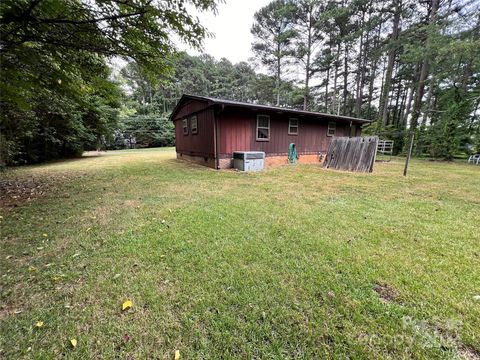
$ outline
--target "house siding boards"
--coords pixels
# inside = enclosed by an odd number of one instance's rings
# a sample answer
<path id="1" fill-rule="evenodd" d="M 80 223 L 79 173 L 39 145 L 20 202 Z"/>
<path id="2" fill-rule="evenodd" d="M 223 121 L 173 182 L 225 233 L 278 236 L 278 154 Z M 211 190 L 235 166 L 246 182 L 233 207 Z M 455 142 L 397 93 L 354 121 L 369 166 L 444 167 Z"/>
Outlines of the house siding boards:
<path id="1" fill-rule="evenodd" d="M 255 133 L 252 129 L 255 120 L 248 116 L 245 110 L 228 109 L 228 110 L 223 111 L 217 115 L 218 123 L 218 134 L 219 132 L 218 141 L 219 141 L 218 148 L 220 158 L 225 158 L 230 157 L 233 151 L 244 151 L 255 150 L 251 146 L 253 140 L 255 140 Z"/>
<path id="2" fill-rule="evenodd" d="M 362 124 L 369 121 L 360 119 L 274 107 L 197 96 L 183 95 L 170 117 L 175 126 L 177 157 L 187 159 L 208 166 L 219 168 L 230 167 L 233 151 L 265 151 L 267 158 L 280 160 L 287 157 L 290 143 L 295 143 L 301 161 L 311 159 L 318 162 L 322 157 L 317 155 L 326 153 L 332 137 L 326 135 L 329 122 L 336 122 L 335 136 L 360 136 Z M 269 141 L 257 140 L 257 115 L 268 115 L 270 119 Z M 298 119 L 298 134 L 289 134 L 289 118 Z M 191 118 L 194 114 L 197 118 L 198 134 L 192 134 L 191 127 Z M 186 118 L 188 126 L 188 134 L 183 134 L 183 122 Z M 352 123 L 356 128 L 351 128 Z"/>
<path id="3" fill-rule="evenodd" d="M 318 118 L 314 119 L 303 116 L 296 117 L 284 113 L 280 114 L 263 111 L 255 111 L 243 109 L 235 109 L 231 108 L 222 112 L 217 116 L 219 131 L 219 158 L 229 158 L 234 151 L 264 151 L 267 156 L 271 156 L 288 155 L 289 143 L 295 143 L 297 147 L 297 154 L 302 155 L 311 154 L 326 153 L 331 140 L 327 135 L 328 119 L 321 123 Z M 267 141 L 256 140 L 256 129 L 257 115 L 266 115 L 270 116 L 270 139 Z M 350 125 L 340 122 L 336 122 L 336 136 L 348 136 L 350 133 Z M 299 120 L 298 135 L 292 135 L 288 134 L 288 126 L 290 118 L 295 118 Z"/>
<path id="4" fill-rule="evenodd" d="M 183 118 L 186 116 L 189 116 L 196 112 L 198 112 L 202 110 L 204 110 L 209 107 L 210 103 L 207 101 L 193 100 L 187 100 L 178 108 L 174 118 L 172 120 L 174 121 L 178 119 Z"/>
<path id="5" fill-rule="evenodd" d="M 192 106 L 191 109 L 195 109 L 199 112 L 192 114 L 185 112 L 183 117 L 176 116 L 175 125 L 176 151 L 180 153 L 188 155 L 213 158 L 215 154 L 214 143 L 214 111 L 213 107 L 204 107 L 203 110 L 198 111 L 199 107 Z M 191 115 L 197 115 L 197 128 L 198 130 L 196 134 L 192 134 L 191 129 Z M 188 123 L 188 134 L 183 134 L 183 119 L 187 119 Z"/>

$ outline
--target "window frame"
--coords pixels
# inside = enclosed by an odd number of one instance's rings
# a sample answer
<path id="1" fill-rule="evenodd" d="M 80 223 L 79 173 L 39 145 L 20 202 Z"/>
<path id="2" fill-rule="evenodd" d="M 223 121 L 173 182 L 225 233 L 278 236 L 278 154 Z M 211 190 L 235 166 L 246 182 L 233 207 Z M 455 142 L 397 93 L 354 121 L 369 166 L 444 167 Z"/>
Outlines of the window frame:
<path id="1" fill-rule="evenodd" d="M 327 126 L 327 135 L 328 137 L 332 137 L 335 136 L 336 132 L 336 122 L 332 121 L 330 121 Z M 331 130 L 333 130 L 333 133 L 331 133 Z M 333 128 L 332 126 L 333 124 Z"/>
<path id="2" fill-rule="evenodd" d="M 289 118 L 288 125 L 288 135 L 292 135 L 297 136 L 299 132 L 299 119 L 297 118 Z M 291 123 L 292 120 L 294 120 L 296 121 L 296 125 L 293 126 Z M 294 128 L 296 128 L 296 132 L 292 132 L 291 130 L 292 126 Z"/>
<path id="3" fill-rule="evenodd" d="M 192 115 L 190 118 L 190 130 L 193 136 L 194 135 L 198 134 L 198 119 L 197 115 Z M 193 127 L 194 120 L 195 120 L 195 127 Z"/>
<path id="4" fill-rule="evenodd" d="M 270 123 L 270 116 L 268 115 L 261 114 L 257 114 L 256 129 L 256 141 L 269 141 L 270 139 L 270 134 L 271 130 Z M 267 129 L 268 133 L 268 137 L 266 138 L 259 138 L 259 129 Z M 268 120 L 268 125 L 267 127 L 261 126 L 260 128 L 259 123 L 259 119 L 262 117 L 267 118 Z"/>
<path id="5" fill-rule="evenodd" d="M 188 127 L 188 118 L 184 118 L 183 120 L 182 118 L 182 125 L 183 131 L 183 135 L 187 136 L 189 132 Z"/>

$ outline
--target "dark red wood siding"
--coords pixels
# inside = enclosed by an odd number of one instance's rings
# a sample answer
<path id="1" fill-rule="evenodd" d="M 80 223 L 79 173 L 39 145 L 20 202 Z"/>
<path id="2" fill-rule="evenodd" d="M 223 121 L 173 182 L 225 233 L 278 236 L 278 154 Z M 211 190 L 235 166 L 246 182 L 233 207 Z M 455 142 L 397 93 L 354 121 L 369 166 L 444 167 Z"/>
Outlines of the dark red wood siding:
<path id="1" fill-rule="evenodd" d="M 289 144 L 294 142 L 297 146 L 297 154 L 316 154 L 320 152 L 327 152 L 331 139 L 327 134 L 328 119 L 310 118 L 303 116 L 293 116 L 289 114 L 274 112 L 263 112 L 237 108 L 227 108 L 217 115 L 219 132 L 219 154 L 221 158 L 230 157 L 233 151 L 264 151 L 267 156 L 284 155 L 288 154 Z M 270 116 L 270 141 L 256 141 L 256 123 L 258 114 Z M 350 136 L 350 124 L 347 122 L 336 121 L 336 136 Z M 297 118 L 299 122 L 299 126 L 298 135 L 288 135 L 288 122 L 291 117 Z M 357 127 L 357 137 L 360 130 Z"/>
<path id="2" fill-rule="evenodd" d="M 174 121 L 183 117 L 191 115 L 196 112 L 200 111 L 207 108 L 209 105 L 207 101 L 197 100 L 186 100 L 181 106 L 173 119 Z"/>
<path id="3" fill-rule="evenodd" d="M 176 151 L 180 153 L 197 156 L 201 156 L 210 158 L 214 158 L 214 111 L 213 107 L 204 108 L 197 112 L 188 112 L 187 110 L 181 109 L 182 116 L 176 116 L 174 121 L 175 127 Z M 197 115 L 198 133 L 193 135 L 191 132 L 191 126 L 190 119 L 192 115 Z M 184 136 L 183 132 L 182 121 L 185 117 L 188 121 L 188 134 Z M 201 104 L 193 104 L 195 103 L 189 105 L 189 109 L 197 109 L 201 108 Z"/>

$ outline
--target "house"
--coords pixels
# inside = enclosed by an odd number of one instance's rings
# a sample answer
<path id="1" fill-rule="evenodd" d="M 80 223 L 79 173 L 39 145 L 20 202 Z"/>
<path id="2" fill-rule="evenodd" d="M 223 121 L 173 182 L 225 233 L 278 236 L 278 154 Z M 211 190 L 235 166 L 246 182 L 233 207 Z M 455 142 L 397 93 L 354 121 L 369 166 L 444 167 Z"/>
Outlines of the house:
<path id="1" fill-rule="evenodd" d="M 262 151 L 266 153 L 265 165 L 288 164 L 287 158 L 290 144 L 295 142 L 299 163 L 318 163 L 323 161 L 332 137 L 337 136 L 360 136 L 362 125 L 370 121 L 351 117 L 326 114 L 321 113 L 219 99 L 201 96 L 183 95 L 172 112 L 170 118 L 175 124 L 176 147 L 177 157 L 205 165 L 217 169 L 232 168 L 232 155 L 234 151 Z"/>

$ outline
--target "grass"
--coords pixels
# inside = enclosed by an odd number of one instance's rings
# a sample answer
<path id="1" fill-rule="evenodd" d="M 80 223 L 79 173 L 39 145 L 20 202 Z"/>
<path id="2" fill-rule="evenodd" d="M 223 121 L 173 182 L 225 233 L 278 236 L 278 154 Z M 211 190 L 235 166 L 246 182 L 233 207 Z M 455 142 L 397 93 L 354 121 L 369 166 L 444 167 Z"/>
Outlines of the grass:
<path id="1" fill-rule="evenodd" d="M 2 210 L 1 227 L 1 270 L 0 355 L 4 358 L 172 358 L 178 349 L 183 359 L 268 358 L 452 358 L 479 359 L 480 350 L 480 259 L 478 215 L 480 211 L 480 168 L 463 164 L 413 160 L 408 178 L 402 178 L 403 159 L 377 164 L 374 174 L 356 174 L 323 170 L 314 164 L 275 168 L 253 174 L 214 170 L 175 160 L 173 148 L 110 152 L 105 155 L 14 169 L 1 175 L 9 181 L 48 181 L 51 185 L 45 194 Z M 132 299 L 134 307 L 122 313 L 121 306 L 126 299 Z M 79 341 L 75 349 L 69 344 L 70 338 Z M 45 322 L 41 328 L 34 327 L 37 321 Z"/>

